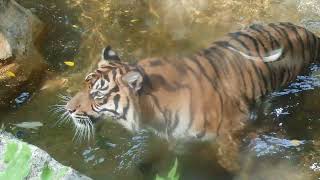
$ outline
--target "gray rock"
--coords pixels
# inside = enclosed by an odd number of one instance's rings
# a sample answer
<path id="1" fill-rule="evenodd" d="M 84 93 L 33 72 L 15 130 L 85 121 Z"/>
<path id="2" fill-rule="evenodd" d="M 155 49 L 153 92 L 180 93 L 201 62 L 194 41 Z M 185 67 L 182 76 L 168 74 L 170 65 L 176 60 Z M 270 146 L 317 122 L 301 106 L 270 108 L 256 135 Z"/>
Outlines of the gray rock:
<path id="1" fill-rule="evenodd" d="M 62 165 L 50 156 L 49 154 L 37 147 L 26 143 L 19 140 L 10 134 L 0 130 L 0 179 L 24 179 L 33 180 L 44 179 L 83 180 L 90 180 L 91 178 L 81 174 L 75 170 L 70 167 Z"/>
<path id="2" fill-rule="evenodd" d="M 3 11 L 0 11 L 0 29 L 9 42 L 12 47 L 13 53 L 19 59 L 31 55 L 34 48 L 34 43 L 36 42 L 44 28 L 44 24 L 35 16 L 31 12 L 31 11 L 24 8 L 17 3 L 13 0 L 10 0 L 7 4 Z M 0 2 L 2 1 L 4 0 L 0 0 Z M 7 3 L 2 3 L 5 4 Z"/>

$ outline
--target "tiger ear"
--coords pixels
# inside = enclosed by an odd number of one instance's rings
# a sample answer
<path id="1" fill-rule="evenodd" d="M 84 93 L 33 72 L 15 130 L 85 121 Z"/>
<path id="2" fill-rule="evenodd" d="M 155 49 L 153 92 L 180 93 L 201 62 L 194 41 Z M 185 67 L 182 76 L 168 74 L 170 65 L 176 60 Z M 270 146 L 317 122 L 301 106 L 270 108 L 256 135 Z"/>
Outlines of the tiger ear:
<path id="1" fill-rule="evenodd" d="M 142 87 L 143 81 L 143 77 L 141 73 L 136 71 L 132 71 L 128 73 L 122 77 L 122 80 L 135 92 L 133 93 L 137 93 Z"/>
<path id="2" fill-rule="evenodd" d="M 103 49 L 102 52 L 101 59 L 107 61 L 120 61 L 120 59 L 116 52 L 112 50 L 110 45 L 109 45 Z"/>

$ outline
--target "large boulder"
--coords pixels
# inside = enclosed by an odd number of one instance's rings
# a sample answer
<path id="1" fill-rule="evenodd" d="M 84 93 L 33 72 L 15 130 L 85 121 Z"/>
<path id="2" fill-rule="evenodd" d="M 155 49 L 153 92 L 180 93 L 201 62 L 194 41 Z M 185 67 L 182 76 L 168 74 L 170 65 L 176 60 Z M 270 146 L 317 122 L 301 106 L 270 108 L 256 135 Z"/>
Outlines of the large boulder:
<path id="1" fill-rule="evenodd" d="M 90 180 L 91 178 L 80 174 L 72 168 L 65 166 L 61 164 L 55 160 L 48 154 L 44 151 L 35 146 L 28 144 L 17 139 L 12 135 L 0 130 L 0 179 L 8 180 L 11 179 L 32 179 L 53 180 L 57 179 L 62 180 L 64 179 L 69 180 L 77 179 L 78 180 Z"/>
<path id="2" fill-rule="evenodd" d="M 41 76 L 46 67 L 42 57 L 39 53 L 36 47 L 40 45 L 40 40 L 45 28 L 43 23 L 28 10 L 21 6 L 13 0 L 0 0 L 0 107 L 8 106 L 10 101 L 23 90 L 32 89 L 41 80 Z"/>

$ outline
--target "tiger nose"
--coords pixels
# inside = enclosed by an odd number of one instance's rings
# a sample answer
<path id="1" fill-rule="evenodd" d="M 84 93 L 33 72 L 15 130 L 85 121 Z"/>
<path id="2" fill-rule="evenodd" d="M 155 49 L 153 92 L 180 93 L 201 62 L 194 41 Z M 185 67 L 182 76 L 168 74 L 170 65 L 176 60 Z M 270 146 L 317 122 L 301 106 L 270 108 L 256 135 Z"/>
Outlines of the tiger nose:
<path id="1" fill-rule="evenodd" d="M 77 110 L 75 109 L 68 109 L 68 112 L 71 113 L 75 112 Z"/>
<path id="2" fill-rule="evenodd" d="M 68 107 L 67 105 L 67 111 L 70 113 L 74 113 L 79 107 L 80 109 L 80 105 L 78 105 L 74 107 Z"/>

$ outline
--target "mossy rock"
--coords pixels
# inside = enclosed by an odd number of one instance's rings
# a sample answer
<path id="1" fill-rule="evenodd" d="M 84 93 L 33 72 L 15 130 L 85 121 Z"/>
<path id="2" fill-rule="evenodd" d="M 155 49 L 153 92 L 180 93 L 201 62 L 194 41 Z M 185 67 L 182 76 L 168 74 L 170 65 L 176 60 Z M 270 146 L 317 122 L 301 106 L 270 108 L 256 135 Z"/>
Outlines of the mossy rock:
<path id="1" fill-rule="evenodd" d="M 1 131 L 0 134 L 0 179 L 13 180 L 31 179 L 52 180 L 69 179 L 90 180 L 91 178 L 80 174 L 72 168 L 65 166 L 61 164 L 55 160 L 48 154 L 44 151 L 35 146 L 28 144 L 17 139 L 15 137 L 8 133 Z"/>

